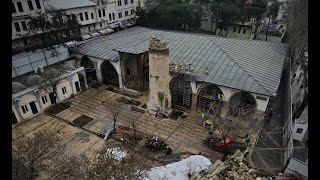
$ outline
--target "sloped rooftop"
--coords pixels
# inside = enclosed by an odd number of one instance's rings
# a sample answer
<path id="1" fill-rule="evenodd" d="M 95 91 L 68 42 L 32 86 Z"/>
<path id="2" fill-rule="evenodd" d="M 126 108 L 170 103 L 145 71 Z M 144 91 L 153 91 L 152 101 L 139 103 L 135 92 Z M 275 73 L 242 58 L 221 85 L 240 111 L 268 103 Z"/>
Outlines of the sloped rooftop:
<path id="1" fill-rule="evenodd" d="M 110 61 L 118 61 L 118 51 L 135 54 L 140 54 L 148 51 L 148 42 L 150 38 L 154 36 L 167 43 L 170 52 L 169 55 L 170 63 L 176 63 L 190 64 L 195 70 L 193 74 L 195 80 L 207 82 L 236 89 L 244 90 L 254 93 L 270 96 L 275 96 L 279 85 L 282 69 L 287 53 L 288 44 L 266 42 L 251 40 L 225 38 L 217 36 L 189 33 L 157 30 L 140 27 L 135 27 L 83 43 L 70 49 L 71 52 L 78 53 Z"/>
<path id="2" fill-rule="evenodd" d="M 83 7 L 91 6 L 95 6 L 95 3 L 90 1 L 91 0 L 43 0 L 45 8 L 45 9 L 49 9 L 50 7 L 51 6 L 57 9 L 69 9 Z"/>

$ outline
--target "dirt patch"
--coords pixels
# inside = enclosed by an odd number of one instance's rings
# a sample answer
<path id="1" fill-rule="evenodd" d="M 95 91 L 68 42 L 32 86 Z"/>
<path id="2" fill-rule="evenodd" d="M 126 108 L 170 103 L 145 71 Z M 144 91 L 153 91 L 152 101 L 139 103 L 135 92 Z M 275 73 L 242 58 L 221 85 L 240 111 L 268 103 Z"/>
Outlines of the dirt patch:
<path id="1" fill-rule="evenodd" d="M 177 120 L 178 118 L 184 114 L 182 111 L 173 110 L 169 117 L 171 119 Z"/>
<path id="2" fill-rule="evenodd" d="M 102 86 L 100 83 L 97 83 L 93 85 L 92 84 L 91 88 L 95 88 L 96 89 Z"/>
<path id="3" fill-rule="evenodd" d="M 53 114 L 55 115 L 69 108 L 69 106 L 64 105 L 66 104 L 61 103 L 61 104 L 54 105 L 50 107 L 46 110 L 44 111 L 49 114 Z"/>
<path id="4" fill-rule="evenodd" d="M 77 124 L 78 126 L 82 127 L 94 119 L 85 115 L 81 115 L 81 116 L 77 118 L 74 120 L 73 119 L 73 123 Z"/>

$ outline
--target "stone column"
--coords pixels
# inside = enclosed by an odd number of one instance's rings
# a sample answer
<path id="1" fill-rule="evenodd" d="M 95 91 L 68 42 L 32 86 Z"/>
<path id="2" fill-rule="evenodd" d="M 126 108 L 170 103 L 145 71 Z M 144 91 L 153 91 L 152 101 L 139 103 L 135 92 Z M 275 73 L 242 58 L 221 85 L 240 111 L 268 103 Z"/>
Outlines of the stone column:
<path id="1" fill-rule="evenodd" d="M 14 107 L 17 113 L 18 117 L 17 116 L 17 121 L 19 122 L 24 119 L 23 118 L 22 116 L 19 108 L 20 108 L 18 104 L 15 104 L 14 102 L 11 104 L 14 104 Z"/>
<path id="2" fill-rule="evenodd" d="M 197 106 L 198 94 L 196 93 L 192 93 L 191 109 L 192 110 L 197 110 Z"/>
<path id="3" fill-rule="evenodd" d="M 98 80 L 101 84 L 103 81 L 101 71 L 101 63 L 97 62 L 93 62 L 94 66 L 96 70 L 97 81 Z"/>
<path id="4" fill-rule="evenodd" d="M 37 101 L 39 105 L 40 110 L 39 110 L 40 112 L 42 108 L 40 96 L 39 91 L 41 90 L 38 90 L 37 94 L 35 91 L 34 94 L 36 97 Z"/>
<path id="5" fill-rule="evenodd" d="M 85 86 L 88 90 L 87 78 L 86 80 L 86 74 L 84 72 L 83 75 L 84 73 L 83 77 L 84 75 Z"/>
<path id="6" fill-rule="evenodd" d="M 147 108 L 150 112 L 159 110 L 163 113 L 170 113 L 171 109 L 171 97 L 169 85 L 170 81 L 169 68 L 169 50 L 166 44 L 160 41 L 160 39 L 153 37 L 149 42 L 149 88 L 150 92 L 149 95 L 149 99 L 147 103 Z"/>

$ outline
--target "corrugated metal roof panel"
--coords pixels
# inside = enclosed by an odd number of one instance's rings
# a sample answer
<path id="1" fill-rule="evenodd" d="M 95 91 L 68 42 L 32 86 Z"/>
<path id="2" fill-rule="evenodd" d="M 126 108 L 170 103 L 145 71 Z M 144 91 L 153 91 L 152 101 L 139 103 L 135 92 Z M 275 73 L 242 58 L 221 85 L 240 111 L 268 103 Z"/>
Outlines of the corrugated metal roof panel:
<path id="1" fill-rule="evenodd" d="M 159 37 L 163 41 L 167 42 L 170 51 L 169 58 L 171 63 L 189 63 L 195 68 L 194 77 L 199 81 L 204 81 L 238 89 L 246 90 L 251 92 L 270 96 L 274 96 L 277 90 L 283 63 L 286 57 L 287 49 L 287 44 L 237 39 L 224 38 L 215 36 L 186 33 L 155 30 L 139 27 L 134 27 L 129 29 L 108 35 L 107 37 L 99 38 L 75 47 L 70 51 L 77 51 L 83 54 L 107 60 L 115 60 L 117 57 L 117 53 L 111 49 L 136 54 L 144 52 L 148 50 L 148 41 L 153 36 Z M 208 75 L 204 74 L 206 70 L 210 73 Z"/>

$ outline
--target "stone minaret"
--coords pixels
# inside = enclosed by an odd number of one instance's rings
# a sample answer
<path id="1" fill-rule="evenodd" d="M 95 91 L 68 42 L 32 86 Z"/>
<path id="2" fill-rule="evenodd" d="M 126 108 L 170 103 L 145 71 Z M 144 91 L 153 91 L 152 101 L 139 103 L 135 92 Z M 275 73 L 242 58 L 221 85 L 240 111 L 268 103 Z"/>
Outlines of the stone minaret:
<path id="1" fill-rule="evenodd" d="M 147 108 L 150 114 L 156 113 L 158 108 L 163 114 L 169 114 L 171 110 L 171 97 L 169 85 L 170 81 L 169 68 L 169 50 L 167 47 L 166 43 L 160 42 L 160 39 L 153 37 L 149 42 L 149 91 L 150 89 L 149 98 L 147 104 Z"/>

